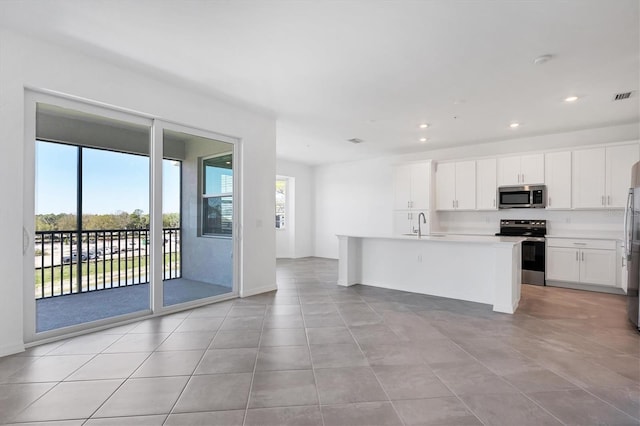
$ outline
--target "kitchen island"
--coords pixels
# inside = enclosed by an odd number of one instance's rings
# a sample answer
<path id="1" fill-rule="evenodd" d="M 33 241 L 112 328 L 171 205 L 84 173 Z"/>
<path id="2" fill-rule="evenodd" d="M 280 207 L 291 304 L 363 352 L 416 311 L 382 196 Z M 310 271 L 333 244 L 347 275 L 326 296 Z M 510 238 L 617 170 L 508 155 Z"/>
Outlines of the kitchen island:
<path id="1" fill-rule="evenodd" d="M 517 308 L 520 298 L 521 276 L 521 242 L 524 238 L 468 235 L 426 235 L 419 238 L 415 236 L 363 236 L 339 235 L 339 270 L 338 285 L 345 286 L 360 284 L 493 305 L 493 311 L 513 314 Z"/>

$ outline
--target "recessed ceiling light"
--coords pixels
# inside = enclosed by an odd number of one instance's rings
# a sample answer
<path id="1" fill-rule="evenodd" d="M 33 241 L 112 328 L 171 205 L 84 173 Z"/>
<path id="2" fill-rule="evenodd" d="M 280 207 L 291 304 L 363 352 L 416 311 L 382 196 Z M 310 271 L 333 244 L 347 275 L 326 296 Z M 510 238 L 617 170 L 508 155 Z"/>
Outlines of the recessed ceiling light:
<path id="1" fill-rule="evenodd" d="M 520 125 L 520 123 L 516 122 L 514 122 L 510 124 L 510 128 L 518 128 Z"/>
<path id="2" fill-rule="evenodd" d="M 424 137 L 422 138 L 421 138 L 418 140 L 422 143 L 428 142 L 427 141 L 428 139 Z"/>
<path id="3" fill-rule="evenodd" d="M 427 123 L 423 123 L 419 125 L 419 128 L 423 129 L 428 128 L 429 125 Z"/>
<path id="4" fill-rule="evenodd" d="M 566 98 L 563 100 L 566 102 L 574 102 L 578 100 L 578 97 L 576 96 L 570 96 Z"/>

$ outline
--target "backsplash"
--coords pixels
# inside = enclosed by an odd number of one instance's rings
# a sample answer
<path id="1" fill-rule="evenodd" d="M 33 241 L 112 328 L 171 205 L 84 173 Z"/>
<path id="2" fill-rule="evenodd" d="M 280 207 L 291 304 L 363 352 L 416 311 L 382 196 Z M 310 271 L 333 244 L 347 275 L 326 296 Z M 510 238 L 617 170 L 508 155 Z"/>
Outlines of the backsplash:
<path id="1" fill-rule="evenodd" d="M 622 239 L 623 232 L 624 210 L 605 210 L 601 211 L 591 210 L 578 210 L 568 211 L 537 209 L 505 209 L 496 211 L 463 211 L 437 212 L 439 224 L 437 230 L 431 231 L 439 232 L 493 234 L 499 231 L 499 220 L 504 219 L 538 219 L 547 220 L 548 234 L 569 234 L 573 232 L 580 234 L 591 232 L 596 233 L 610 233 Z"/>

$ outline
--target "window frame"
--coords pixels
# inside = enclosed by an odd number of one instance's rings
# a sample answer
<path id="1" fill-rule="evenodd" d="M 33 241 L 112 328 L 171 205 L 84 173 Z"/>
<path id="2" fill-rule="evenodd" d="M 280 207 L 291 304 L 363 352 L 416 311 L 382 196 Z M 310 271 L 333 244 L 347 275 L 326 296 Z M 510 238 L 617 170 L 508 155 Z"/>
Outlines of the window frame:
<path id="1" fill-rule="evenodd" d="M 198 237 L 209 238 L 218 238 L 229 239 L 233 238 L 234 217 L 233 212 L 235 208 L 234 201 L 234 186 L 235 175 L 233 166 L 234 158 L 234 151 L 232 150 L 199 158 L 199 206 L 198 210 L 199 218 L 199 228 Z M 232 180 L 231 187 L 231 192 L 217 193 L 206 193 L 206 167 L 205 162 L 209 159 L 231 156 L 231 168 L 230 168 Z M 207 200 L 211 198 L 218 198 L 222 199 L 230 196 L 232 208 L 230 233 L 220 233 L 206 232 L 206 220 L 205 209 L 207 205 Z"/>

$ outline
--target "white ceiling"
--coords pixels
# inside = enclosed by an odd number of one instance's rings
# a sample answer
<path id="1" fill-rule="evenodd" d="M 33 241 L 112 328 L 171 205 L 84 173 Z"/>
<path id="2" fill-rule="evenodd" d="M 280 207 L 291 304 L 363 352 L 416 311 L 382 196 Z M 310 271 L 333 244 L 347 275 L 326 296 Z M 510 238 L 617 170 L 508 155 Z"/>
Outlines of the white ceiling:
<path id="1" fill-rule="evenodd" d="M 0 0 L 0 24 L 39 37 L 206 92 L 226 100 L 267 111 L 277 117 L 277 156 L 312 164 L 510 139 L 520 137 L 637 122 L 640 116 L 639 97 L 613 103 L 614 93 L 639 89 L 639 0 L 513 0 L 509 1 L 435 0 L 272 1 L 140 0 Z M 541 66 L 533 64 L 534 57 L 551 53 L 555 58 Z M 562 103 L 564 97 L 575 94 L 582 98 L 574 104 Z M 356 137 L 366 141 L 358 146 L 345 140 Z M 508 128 L 511 121 L 523 123 L 517 130 Z M 418 129 L 419 122 L 431 123 L 427 130 Z M 430 139 L 425 145 L 417 142 L 422 135 Z"/>

